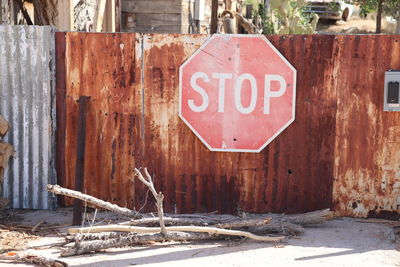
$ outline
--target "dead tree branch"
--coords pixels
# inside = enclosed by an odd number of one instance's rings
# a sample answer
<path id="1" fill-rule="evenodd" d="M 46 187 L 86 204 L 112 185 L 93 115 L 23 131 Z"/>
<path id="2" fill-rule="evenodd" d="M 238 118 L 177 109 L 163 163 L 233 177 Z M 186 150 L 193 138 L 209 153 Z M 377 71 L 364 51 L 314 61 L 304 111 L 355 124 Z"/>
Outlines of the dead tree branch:
<path id="1" fill-rule="evenodd" d="M 322 209 L 324 210 L 319 210 L 301 214 L 289 215 L 285 215 L 281 217 L 281 221 L 284 221 L 289 222 L 293 224 L 297 224 L 303 226 L 311 225 L 316 224 L 320 224 L 324 222 L 333 218 L 334 216 L 333 212 L 328 209 Z"/>
<path id="2" fill-rule="evenodd" d="M 83 242 L 76 242 L 74 246 L 64 249 L 60 256 L 64 257 L 78 255 L 109 248 L 126 246 L 136 244 L 145 244 L 149 242 L 161 242 L 165 240 L 165 237 L 160 233 L 156 233 L 152 234 L 140 235 L 132 234 L 118 237 L 105 240 L 95 240 Z M 202 240 L 215 238 L 207 233 L 197 233 L 175 232 L 168 233 L 170 239 L 177 241 Z"/>
<path id="3" fill-rule="evenodd" d="M 251 226 L 247 229 L 249 232 L 261 234 L 274 233 L 282 233 L 286 235 L 299 235 L 304 233 L 304 229 L 302 226 L 294 224 L 287 222 L 273 222 L 269 224 L 255 226 Z"/>
<path id="4" fill-rule="evenodd" d="M 238 228 L 250 226 L 264 225 L 269 223 L 272 219 L 267 217 L 262 218 L 246 219 L 242 219 L 237 217 L 233 220 L 222 220 L 220 221 L 216 219 L 209 219 L 209 220 L 201 218 L 197 219 L 198 218 L 184 218 L 164 217 L 164 223 L 170 225 L 184 225 L 207 226 L 211 226 L 221 228 Z M 160 222 L 158 218 L 142 218 L 144 219 L 133 220 L 125 222 L 119 223 L 119 225 L 132 225 L 130 226 L 138 225 L 152 224 Z"/>
<path id="5" fill-rule="evenodd" d="M 246 237 L 252 239 L 259 241 L 270 242 L 275 242 L 283 240 L 284 236 L 278 237 L 260 236 L 252 234 L 253 233 L 243 231 L 222 229 L 214 227 L 185 226 L 172 226 L 170 227 L 166 227 L 166 231 L 177 232 L 197 232 L 215 234 L 219 235 L 238 236 Z M 69 233 L 89 233 L 111 232 L 115 231 L 122 232 L 147 233 L 154 233 L 161 232 L 161 227 L 139 227 L 135 226 L 115 225 L 106 225 L 104 226 L 100 226 L 77 228 L 69 228 Z"/>
<path id="6" fill-rule="evenodd" d="M 65 267 L 69 265 L 66 262 L 51 258 L 46 257 L 41 255 L 38 255 L 30 253 L 22 253 L 22 254 L 9 252 L 5 255 L 0 255 L 0 260 L 5 260 L 30 263 L 37 264 L 41 266 L 52 267 Z"/>
<path id="7" fill-rule="evenodd" d="M 163 201 L 164 197 L 162 193 L 161 192 L 157 193 L 154 186 L 152 179 L 152 178 L 145 167 L 144 169 L 144 173 L 145 171 L 146 178 L 144 177 L 140 171 L 136 168 L 135 169 L 135 173 L 139 180 L 147 186 L 150 190 L 156 200 L 157 211 L 159 219 L 160 228 L 161 232 L 164 237 L 167 237 L 167 233 L 163 216 Z"/>
<path id="8" fill-rule="evenodd" d="M 120 207 L 119 206 L 99 199 L 82 193 L 80 192 L 64 188 L 58 185 L 47 185 L 47 190 L 55 194 L 59 194 L 79 199 L 84 201 L 90 204 L 113 212 L 117 214 L 123 215 L 129 217 L 133 217 L 138 216 L 138 213 L 129 209 Z"/>

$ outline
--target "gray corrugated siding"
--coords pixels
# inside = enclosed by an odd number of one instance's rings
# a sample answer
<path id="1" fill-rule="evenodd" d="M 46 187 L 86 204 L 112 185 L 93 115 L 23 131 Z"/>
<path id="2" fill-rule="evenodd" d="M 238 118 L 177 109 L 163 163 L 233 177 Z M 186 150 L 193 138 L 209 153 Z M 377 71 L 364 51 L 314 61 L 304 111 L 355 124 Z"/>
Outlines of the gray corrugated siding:
<path id="1" fill-rule="evenodd" d="M 6 171 L 2 195 L 11 200 L 12 208 L 51 209 L 55 204 L 54 197 L 47 192 L 45 188 L 47 184 L 56 182 L 55 162 L 55 74 L 55 52 L 54 29 L 50 27 L 26 26 L 0 26 L 0 114 L 11 123 L 11 129 L 4 140 L 14 146 L 16 153 Z"/>

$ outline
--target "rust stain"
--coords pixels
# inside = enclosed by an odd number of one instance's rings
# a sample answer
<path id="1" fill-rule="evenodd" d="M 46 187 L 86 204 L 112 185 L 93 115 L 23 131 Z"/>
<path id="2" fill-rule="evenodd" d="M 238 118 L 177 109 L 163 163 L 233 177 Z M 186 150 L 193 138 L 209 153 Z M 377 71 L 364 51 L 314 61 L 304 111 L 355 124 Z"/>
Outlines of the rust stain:
<path id="1" fill-rule="evenodd" d="M 205 35 L 116 34 L 67 33 L 65 60 L 66 71 L 65 152 L 60 146 L 58 152 L 65 156 L 65 167 L 60 163 L 62 185 L 73 188 L 76 148 L 77 100 L 81 94 L 91 96 L 89 108 L 87 131 L 86 189 L 88 193 L 130 208 L 138 209 L 144 206 L 147 189 L 131 176 L 133 167 L 147 167 L 155 179 L 156 187 L 165 194 L 165 209 L 170 212 L 201 212 L 214 211 L 234 213 L 239 211 L 260 212 L 304 212 L 333 206 L 342 215 L 367 216 L 369 211 L 398 211 L 400 183 L 400 114 L 382 112 L 383 74 L 386 69 L 400 69 L 400 53 L 399 36 L 340 36 L 320 35 L 266 36 L 298 71 L 295 122 L 259 154 L 210 152 L 178 117 L 178 96 L 179 66 L 207 39 Z M 145 210 L 154 210 L 153 199 L 149 197 Z"/>
<path id="2" fill-rule="evenodd" d="M 347 215 L 364 217 L 400 211 L 400 145 L 398 132 L 400 120 L 400 114 L 393 112 L 383 112 L 383 96 L 384 72 L 389 69 L 400 69 L 400 50 L 399 44 L 400 36 L 338 36 L 338 44 L 341 56 L 337 62 L 340 80 L 338 84 L 338 95 L 337 122 L 335 149 L 335 178 L 333 192 L 334 208 L 342 215 Z"/>
<path id="3" fill-rule="evenodd" d="M 66 167 L 65 171 L 66 175 L 61 184 L 73 189 L 73 174 L 75 169 L 77 106 L 77 100 L 81 94 L 91 96 L 88 113 L 85 171 L 85 186 L 86 192 L 95 196 L 127 206 L 132 206 L 134 202 L 134 191 L 131 172 L 139 153 L 140 141 L 138 130 L 139 118 L 138 120 L 140 98 L 138 84 L 133 81 L 139 80 L 140 66 L 135 55 L 136 35 L 132 34 L 101 34 L 67 33 L 66 40 L 66 85 L 67 89 L 66 106 L 66 142 L 65 155 Z"/>

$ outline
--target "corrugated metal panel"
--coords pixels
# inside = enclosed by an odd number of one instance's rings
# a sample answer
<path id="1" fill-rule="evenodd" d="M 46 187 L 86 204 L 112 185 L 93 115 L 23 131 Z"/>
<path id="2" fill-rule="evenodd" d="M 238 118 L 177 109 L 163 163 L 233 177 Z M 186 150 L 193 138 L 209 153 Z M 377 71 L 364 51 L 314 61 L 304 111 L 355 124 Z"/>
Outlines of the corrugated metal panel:
<path id="1" fill-rule="evenodd" d="M 66 67 L 65 124 L 59 128 L 66 129 L 65 150 L 65 169 L 59 170 L 66 174 L 60 183 L 73 189 L 76 153 L 76 131 L 79 95 L 91 95 L 88 115 L 86 156 L 85 189 L 89 193 L 131 208 L 140 208 L 145 202 L 147 189 L 140 183 L 131 179 L 133 166 L 147 166 L 155 178 L 157 188 L 164 192 L 166 211 L 188 212 L 203 211 L 236 212 L 240 210 L 256 212 L 303 212 L 331 206 L 333 176 L 336 109 L 336 93 L 333 58 L 335 51 L 334 36 L 272 36 L 268 37 L 281 52 L 298 70 L 298 93 L 296 107 L 296 121 L 259 154 L 210 152 L 178 117 L 178 90 L 179 66 L 207 39 L 206 35 L 152 35 L 67 33 L 65 63 L 60 55 L 58 62 Z M 63 46 L 59 42 L 65 42 L 64 38 L 58 38 L 57 45 Z M 153 210 L 153 205 L 147 205 L 148 209 Z M 63 153 L 60 143 L 58 152 Z M 148 203 L 153 203 L 150 197 Z"/>
<path id="2" fill-rule="evenodd" d="M 5 140 L 14 146 L 16 153 L 5 176 L 3 196 L 10 199 L 13 208 L 47 209 L 52 208 L 54 203 L 53 196 L 49 195 L 45 188 L 48 183 L 55 183 L 56 178 L 55 171 L 55 126 L 53 122 L 55 118 L 55 80 L 54 73 L 55 67 L 54 30 L 50 27 L 20 26 L 0 26 L 0 112 L 11 124 L 11 128 Z"/>
<path id="3" fill-rule="evenodd" d="M 136 193 L 131 177 L 133 166 L 140 156 L 141 98 L 140 76 L 141 58 L 137 57 L 135 50 L 140 47 L 136 34 L 108 34 L 74 33 L 68 32 L 65 39 L 62 35 L 57 33 L 57 47 L 62 47 L 64 42 L 66 54 L 64 61 L 62 52 L 57 53 L 57 70 L 64 68 L 66 76 L 64 83 L 60 80 L 62 73 L 58 73 L 57 89 L 58 93 L 57 99 L 59 130 L 58 135 L 63 135 L 62 130 L 66 130 L 64 142 L 58 142 L 58 148 L 59 154 L 65 155 L 65 162 L 59 161 L 59 166 L 66 166 L 59 171 L 61 184 L 73 188 L 74 184 L 77 138 L 78 99 L 80 95 L 87 95 L 91 97 L 88 107 L 86 136 L 87 140 L 85 167 L 85 189 L 89 193 L 111 201 L 117 201 L 121 205 L 132 207 Z M 146 192 L 137 192 L 143 197 Z"/>
<path id="4" fill-rule="evenodd" d="M 67 71 L 64 92 L 66 101 L 60 101 L 60 111 L 64 110 L 65 123 L 59 126 L 66 129 L 65 150 L 65 165 L 62 183 L 69 187 L 73 186 L 76 151 L 77 100 L 81 94 L 92 96 L 88 118 L 88 131 L 86 177 L 86 192 L 129 207 L 141 208 L 146 199 L 145 187 L 130 178 L 133 166 L 147 166 L 155 176 L 157 188 L 165 193 L 165 210 L 181 212 L 207 211 L 234 212 L 240 210 L 256 212 L 303 212 L 333 206 L 340 215 L 367 216 L 382 211 L 399 213 L 400 203 L 400 113 L 382 111 L 384 72 L 388 69 L 400 69 L 400 36 L 334 36 L 324 35 L 268 36 L 268 38 L 298 71 L 296 110 L 296 121 L 259 154 L 210 152 L 178 117 L 178 67 L 208 38 L 203 35 L 149 35 L 68 33 L 66 40 L 59 38 L 61 47 L 66 44 L 66 57 L 58 56 Z"/>
<path id="5" fill-rule="evenodd" d="M 336 64 L 338 102 L 335 153 L 335 179 L 333 191 L 335 209 L 342 215 L 361 216 L 388 216 L 400 213 L 400 112 L 383 112 L 384 72 L 389 69 L 400 69 L 400 35 L 394 35 L 374 36 L 368 35 L 360 36 L 338 36 L 336 44 L 338 54 Z"/>

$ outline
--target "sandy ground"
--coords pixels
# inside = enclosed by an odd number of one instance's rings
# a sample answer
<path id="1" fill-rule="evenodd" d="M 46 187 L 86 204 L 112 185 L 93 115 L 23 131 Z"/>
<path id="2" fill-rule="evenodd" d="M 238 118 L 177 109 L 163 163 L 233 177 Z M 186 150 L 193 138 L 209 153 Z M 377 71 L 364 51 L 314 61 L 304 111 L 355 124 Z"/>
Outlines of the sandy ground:
<path id="1" fill-rule="evenodd" d="M 317 27 L 317 33 L 333 33 L 338 34 L 336 33 L 359 34 L 374 34 L 376 29 L 376 22 L 374 16 L 370 16 L 367 18 L 361 18 L 356 15 L 350 18 L 347 22 L 342 21 L 320 20 Z M 385 16 L 382 20 L 382 34 L 392 34 L 395 32 L 396 24 L 389 21 Z"/>
<path id="2" fill-rule="evenodd" d="M 76 256 L 61 259 L 73 266 L 130 266 L 134 265 L 157 266 L 221 266 L 355 266 L 400 266 L 400 252 L 396 250 L 395 235 L 392 227 L 382 223 L 366 223 L 359 219 L 349 218 L 338 218 L 318 226 L 306 229 L 305 235 L 289 239 L 285 242 L 277 244 L 261 243 L 243 239 L 234 241 L 202 242 L 180 244 L 176 243 L 167 243 L 107 250 L 106 252 L 82 256 Z M 71 209 L 61 209 L 56 212 L 42 211 L 20 213 L 20 221 L 13 224 L 34 225 L 41 221 L 45 220 L 47 226 L 56 224 L 63 225 L 60 229 L 61 235 L 54 232 L 47 233 L 34 239 L 27 239 L 27 249 L 36 253 L 54 257 L 58 257 L 60 249 L 52 246 L 64 240 L 61 234 L 65 232 L 71 219 Z M 110 218 L 110 214 L 102 213 L 97 217 L 100 221 Z M 14 264 L 0 260 L 0 266 L 15 266 Z M 25 264 L 19 264 L 16 266 L 32 266 Z M 38 232 L 44 231 L 45 226 Z"/>

